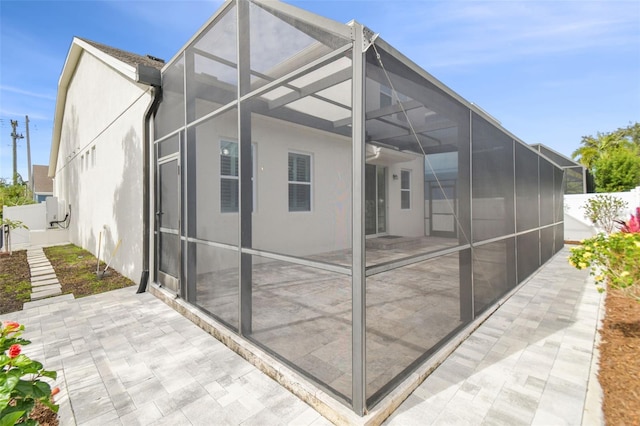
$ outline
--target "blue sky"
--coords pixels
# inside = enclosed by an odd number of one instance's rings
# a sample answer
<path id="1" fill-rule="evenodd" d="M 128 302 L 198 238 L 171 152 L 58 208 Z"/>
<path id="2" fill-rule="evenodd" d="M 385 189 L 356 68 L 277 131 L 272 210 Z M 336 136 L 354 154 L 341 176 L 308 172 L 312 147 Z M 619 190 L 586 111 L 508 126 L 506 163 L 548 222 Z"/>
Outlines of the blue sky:
<path id="1" fill-rule="evenodd" d="M 291 0 L 287 2 L 341 22 L 357 19 L 448 86 L 498 119 L 504 127 L 528 143 L 542 143 L 567 156 L 579 146 L 581 136 L 610 131 L 640 120 L 640 1 L 551 1 L 470 1 L 401 0 L 333 1 Z M 48 164 L 57 84 L 73 36 L 78 36 L 141 54 L 151 54 L 168 60 L 172 58 L 217 9 L 222 1 L 162 1 L 156 0 L 60 1 L 0 0 L 0 177 L 10 178 L 12 173 L 11 118 L 20 121 L 18 132 L 25 134 L 25 115 L 29 115 L 32 164 Z M 27 179 L 26 143 L 24 139 L 18 143 L 18 172 Z"/>

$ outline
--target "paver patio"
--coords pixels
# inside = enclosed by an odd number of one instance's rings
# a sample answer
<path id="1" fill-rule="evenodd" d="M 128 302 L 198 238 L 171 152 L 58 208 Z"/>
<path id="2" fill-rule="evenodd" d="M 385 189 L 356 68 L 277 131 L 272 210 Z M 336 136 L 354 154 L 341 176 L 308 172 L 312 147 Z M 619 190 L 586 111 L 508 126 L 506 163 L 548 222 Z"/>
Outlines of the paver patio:
<path id="1" fill-rule="evenodd" d="M 58 397 L 62 425 L 109 424 L 261 424 L 321 425 L 330 423 L 314 410 L 194 324 L 150 294 L 135 294 L 135 286 L 80 299 L 67 295 L 25 304 L 25 310 L 2 317 L 24 323 L 26 327 L 25 337 L 34 342 L 24 349 L 27 354 L 59 372 L 57 384 L 62 390 Z M 439 366 L 388 420 L 387 424 L 597 424 L 602 422 L 598 398 L 586 405 L 587 387 L 597 385 L 592 377 L 592 353 L 602 298 L 584 272 L 573 269 L 566 263 L 566 248 L 528 281 Z"/>

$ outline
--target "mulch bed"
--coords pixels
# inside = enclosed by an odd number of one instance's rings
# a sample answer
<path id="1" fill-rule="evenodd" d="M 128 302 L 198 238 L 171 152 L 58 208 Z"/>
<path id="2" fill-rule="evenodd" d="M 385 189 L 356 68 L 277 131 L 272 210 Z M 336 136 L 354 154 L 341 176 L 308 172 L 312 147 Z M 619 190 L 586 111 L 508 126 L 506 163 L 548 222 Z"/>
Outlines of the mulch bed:
<path id="1" fill-rule="evenodd" d="M 59 422 L 58 415 L 50 409 L 44 405 L 36 401 L 35 407 L 30 414 L 29 418 L 36 420 L 40 426 L 59 426 Z"/>
<path id="2" fill-rule="evenodd" d="M 11 256 L 7 253 L 0 254 L 0 314 L 18 311 L 23 308 L 23 303 L 30 300 L 30 271 L 27 260 L 26 251 L 14 251 Z"/>
<path id="3" fill-rule="evenodd" d="M 606 313 L 601 331 L 599 380 L 604 392 L 604 399 L 603 408 L 606 425 L 640 425 L 640 302 L 634 300 L 630 297 L 617 290 L 608 289 L 605 305 Z"/>

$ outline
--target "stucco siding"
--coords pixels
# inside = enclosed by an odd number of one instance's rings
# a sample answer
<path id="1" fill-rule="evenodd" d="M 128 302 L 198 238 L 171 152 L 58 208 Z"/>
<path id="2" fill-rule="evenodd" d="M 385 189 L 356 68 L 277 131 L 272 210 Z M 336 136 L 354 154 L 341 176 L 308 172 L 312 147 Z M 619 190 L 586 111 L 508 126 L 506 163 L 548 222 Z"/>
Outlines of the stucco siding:
<path id="1" fill-rule="evenodd" d="M 352 150 L 351 139 L 257 115 L 252 115 L 252 140 L 254 159 L 254 207 L 252 217 L 253 248 L 282 253 L 294 253 L 305 255 L 351 248 L 351 210 Z M 198 126 L 196 131 L 195 162 L 197 181 L 194 201 L 189 201 L 189 208 L 197 208 L 196 238 L 236 245 L 238 240 L 238 213 L 221 213 L 220 200 L 220 141 L 237 142 L 237 127 L 231 114 L 237 113 L 233 111 Z M 422 156 L 407 162 L 387 165 L 388 211 L 388 233 L 405 236 L 424 236 L 423 170 Z M 311 159 L 311 211 L 290 212 L 288 206 L 288 152 L 310 155 Z M 400 209 L 400 180 L 392 178 L 393 174 L 400 175 L 401 170 L 411 170 L 411 209 Z"/>
<path id="2" fill-rule="evenodd" d="M 96 254 L 101 234 L 101 258 L 109 261 L 117 243 L 121 244 L 110 265 L 115 269 L 136 282 L 140 278 L 142 258 L 142 167 L 143 115 L 151 99 L 146 86 L 139 85 L 129 80 L 85 51 L 79 60 L 67 91 L 56 174 L 54 181 L 54 193 L 71 211 L 69 230 L 70 241 Z"/>

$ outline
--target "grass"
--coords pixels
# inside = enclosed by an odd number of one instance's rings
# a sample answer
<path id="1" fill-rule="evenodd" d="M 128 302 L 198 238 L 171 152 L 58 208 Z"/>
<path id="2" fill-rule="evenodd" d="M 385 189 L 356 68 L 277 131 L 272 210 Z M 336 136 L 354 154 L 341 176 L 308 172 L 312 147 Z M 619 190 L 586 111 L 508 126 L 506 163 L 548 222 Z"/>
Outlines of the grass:
<path id="1" fill-rule="evenodd" d="M 110 268 L 107 275 L 101 278 L 95 274 L 97 259 L 89 252 L 74 245 L 69 245 L 49 247 L 43 250 L 53 267 L 61 286 L 63 295 L 71 293 L 78 298 L 113 290 L 135 285 L 135 283 Z M 24 303 L 30 301 L 31 288 L 30 277 L 30 271 L 25 250 L 13 252 L 12 256 L 4 255 L 0 256 L 0 314 L 18 311 L 22 309 Z M 105 263 L 101 262 L 100 270 L 104 271 Z"/>
<path id="2" fill-rule="evenodd" d="M 82 297 L 135 285 L 132 281 L 116 272 L 115 270 L 109 269 L 108 274 L 103 277 L 99 277 L 96 273 L 97 260 L 90 252 L 71 244 L 67 245 L 49 247 L 44 249 L 46 255 L 54 269 L 61 285 L 63 294 L 73 293 L 76 298 Z M 101 261 L 100 270 L 103 271 L 106 265 Z"/>

